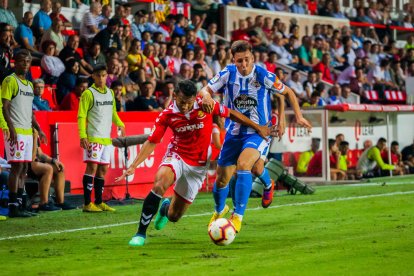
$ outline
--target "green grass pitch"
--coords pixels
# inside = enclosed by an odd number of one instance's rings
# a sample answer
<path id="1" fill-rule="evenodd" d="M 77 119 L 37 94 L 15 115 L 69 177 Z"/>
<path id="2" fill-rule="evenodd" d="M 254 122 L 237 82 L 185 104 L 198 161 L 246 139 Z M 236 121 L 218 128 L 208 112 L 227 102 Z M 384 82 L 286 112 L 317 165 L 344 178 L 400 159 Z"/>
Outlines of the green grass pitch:
<path id="1" fill-rule="evenodd" d="M 215 246 L 208 238 L 207 226 L 213 207 L 212 194 L 201 193 L 189 210 L 186 217 L 174 224 L 170 223 L 161 231 L 156 231 L 150 224 L 146 246 L 139 248 L 132 248 L 127 245 L 130 238 L 135 232 L 141 204 L 118 207 L 116 213 L 101 213 L 95 214 L 83 213 L 79 210 L 43 213 L 38 217 L 26 219 L 10 219 L 0 222 L 0 275 L 227 275 L 414 275 L 414 177 L 404 177 L 391 180 L 386 178 L 362 185 L 317 186 L 315 195 L 288 195 L 284 192 L 278 191 L 270 209 L 260 208 L 260 199 L 250 199 L 241 231 L 231 245 L 224 247 Z"/>

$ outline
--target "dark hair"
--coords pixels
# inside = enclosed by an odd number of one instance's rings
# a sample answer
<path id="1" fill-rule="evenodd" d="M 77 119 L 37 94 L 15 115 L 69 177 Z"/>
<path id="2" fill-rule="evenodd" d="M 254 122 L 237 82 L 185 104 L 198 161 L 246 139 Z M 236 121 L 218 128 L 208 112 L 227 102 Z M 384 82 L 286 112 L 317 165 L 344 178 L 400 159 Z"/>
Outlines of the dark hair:
<path id="1" fill-rule="evenodd" d="M 346 141 L 342 141 L 340 144 L 341 147 L 348 146 L 349 146 L 349 143 Z"/>
<path id="2" fill-rule="evenodd" d="M 382 137 L 380 139 L 379 137 L 378 143 L 386 143 L 386 139 Z"/>
<path id="3" fill-rule="evenodd" d="M 17 60 L 23 59 L 27 57 L 32 58 L 31 54 L 30 53 L 27 49 L 23 49 L 19 50 L 14 56 L 16 61 Z"/>
<path id="4" fill-rule="evenodd" d="M 203 69 L 202 65 L 198 63 L 197 63 L 193 65 L 193 68 L 194 70 Z"/>
<path id="5" fill-rule="evenodd" d="M 182 80 L 184 81 L 180 81 L 176 87 L 175 92 L 177 94 L 181 92 L 184 96 L 189 97 L 193 97 L 197 95 L 197 88 L 194 82 L 193 82 L 189 80 Z"/>
<path id="6" fill-rule="evenodd" d="M 252 52 L 252 48 L 251 43 L 250 45 L 247 41 L 241 40 L 236 40 L 231 46 L 231 52 L 233 56 L 237 53 L 249 51 Z"/>
<path id="7" fill-rule="evenodd" d="M 52 45 L 55 47 L 57 46 L 55 42 L 51 40 L 47 40 L 43 42 L 41 46 L 43 52 L 45 53 L 48 47 Z"/>
<path id="8" fill-rule="evenodd" d="M 344 134 L 340 133 L 335 136 L 336 139 L 341 136 L 344 136 Z"/>
<path id="9" fill-rule="evenodd" d="M 399 143 L 397 141 L 393 141 L 391 144 L 391 146 L 399 146 Z"/>
<path id="10" fill-rule="evenodd" d="M 325 87 L 324 83 L 321 82 L 317 84 L 315 90 L 319 92 L 322 92 L 325 88 Z"/>
<path id="11" fill-rule="evenodd" d="M 98 72 L 104 71 L 106 72 L 107 71 L 107 67 L 104 65 L 100 65 L 96 66 L 93 70 L 93 74 L 100 73 Z"/>
<path id="12" fill-rule="evenodd" d="M 110 19 L 107 25 L 108 27 L 113 26 L 120 26 L 121 24 L 121 23 L 120 19 L 119 19 L 115 17 L 114 17 Z"/>
<path id="13" fill-rule="evenodd" d="M 7 30 L 8 30 L 8 28 L 10 25 L 6 23 L 2 22 L 1 24 L 0 22 L 0 34 L 1 34 Z"/>
<path id="14" fill-rule="evenodd" d="M 76 83 L 75 86 L 78 86 L 84 83 L 88 83 L 89 85 L 89 82 L 87 78 L 83 78 L 81 77 L 76 79 Z"/>
<path id="15" fill-rule="evenodd" d="M 318 91 L 315 91 L 311 94 L 311 98 L 318 97 L 322 96 L 320 95 L 322 94 Z"/>
<path id="16" fill-rule="evenodd" d="M 335 145 L 336 141 L 335 139 L 328 139 L 328 146 L 330 150 L 334 145 Z"/>
<path id="17" fill-rule="evenodd" d="M 115 87 L 122 86 L 123 86 L 122 82 L 118 80 L 116 80 L 111 83 L 111 87 L 109 88 L 114 89 Z"/>

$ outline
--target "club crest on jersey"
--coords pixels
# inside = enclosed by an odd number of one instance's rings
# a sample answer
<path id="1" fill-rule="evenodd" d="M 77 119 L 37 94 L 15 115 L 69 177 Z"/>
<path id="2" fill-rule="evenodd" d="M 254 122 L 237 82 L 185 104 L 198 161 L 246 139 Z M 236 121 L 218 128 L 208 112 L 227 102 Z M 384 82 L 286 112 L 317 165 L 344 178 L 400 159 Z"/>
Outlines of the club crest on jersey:
<path id="1" fill-rule="evenodd" d="M 245 94 L 241 94 L 243 95 L 239 95 L 234 101 L 234 105 L 237 109 L 242 110 L 250 110 L 256 107 L 257 105 L 257 101 L 256 99 Z"/>
<path id="2" fill-rule="evenodd" d="M 256 87 L 256 89 L 261 87 L 260 83 L 256 80 L 254 80 L 251 84 L 255 89 Z"/>
<path id="3" fill-rule="evenodd" d="M 201 111 L 198 111 L 197 117 L 198 119 L 202 119 L 206 117 L 206 115 L 203 111 L 199 110 Z"/>
<path id="4" fill-rule="evenodd" d="M 210 81 L 211 84 L 213 84 L 217 82 L 220 78 L 220 74 L 216 74 Z"/>
<path id="5" fill-rule="evenodd" d="M 22 156 L 20 152 L 18 152 L 20 151 L 16 152 L 15 157 L 18 159 L 20 159 Z"/>

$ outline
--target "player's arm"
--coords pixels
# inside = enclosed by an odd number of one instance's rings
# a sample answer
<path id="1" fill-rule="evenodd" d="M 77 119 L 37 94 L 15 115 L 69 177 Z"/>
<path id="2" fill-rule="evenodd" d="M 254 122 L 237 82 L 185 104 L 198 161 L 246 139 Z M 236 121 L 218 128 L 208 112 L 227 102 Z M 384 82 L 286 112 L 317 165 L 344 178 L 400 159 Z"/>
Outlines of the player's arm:
<path id="1" fill-rule="evenodd" d="M 310 154 L 307 152 L 303 152 L 300 156 L 297 164 L 296 171 L 296 172 L 301 173 L 306 173 L 308 164 L 309 164 L 310 159 L 308 155 Z"/>
<path id="2" fill-rule="evenodd" d="M 381 169 L 382 170 L 394 170 L 395 168 L 395 166 L 394 165 L 386 164 L 383 160 L 381 156 L 381 154 L 378 148 L 374 146 L 368 154 L 368 157 L 372 160 L 374 160 Z"/>
<path id="3" fill-rule="evenodd" d="M 40 127 L 40 126 L 36 119 L 34 112 L 32 112 L 32 124 L 33 128 L 37 130 L 38 132 L 39 137 L 42 143 L 47 144 L 48 142 L 47 136 L 46 135 Z"/>
<path id="4" fill-rule="evenodd" d="M 115 99 L 114 92 L 111 90 L 114 99 L 113 104 L 112 121 L 119 129 L 121 132 L 121 137 L 125 137 L 126 133 L 125 132 L 125 126 L 121 119 L 120 118 L 117 112 L 116 107 L 116 103 Z"/>
<path id="5" fill-rule="evenodd" d="M 4 127 L 6 134 L 5 138 L 8 137 L 10 141 L 17 142 L 17 135 L 13 124 L 11 120 L 11 100 L 14 95 L 14 93 L 18 91 L 18 87 L 16 81 L 13 77 L 9 76 L 10 77 L 6 77 L 2 83 L 1 89 L 2 107 L 2 111 L 5 122 Z"/>
<path id="6" fill-rule="evenodd" d="M 279 137 L 279 141 L 280 141 L 285 132 L 286 125 L 285 118 L 285 97 L 281 94 L 275 94 L 276 97 L 278 102 L 278 116 L 279 116 L 277 128 L 276 133 L 277 131 L 277 137 Z"/>
<path id="7" fill-rule="evenodd" d="M 241 113 L 235 110 L 229 109 L 229 118 L 233 121 L 237 122 L 241 124 L 252 128 L 263 138 L 267 140 L 271 133 L 271 128 L 269 128 L 270 121 L 268 124 L 264 126 L 258 125 Z"/>
<path id="8" fill-rule="evenodd" d="M 308 129 L 308 131 L 311 131 L 312 127 L 312 125 L 304 118 L 300 109 L 300 107 L 295 94 L 293 90 L 290 88 L 286 86 L 282 94 L 283 95 L 287 97 L 292 107 L 295 114 L 297 124 L 298 124 Z"/>
<path id="9" fill-rule="evenodd" d="M 82 94 L 80 99 L 78 113 L 78 129 L 80 140 L 80 146 L 85 149 L 87 149 L 89 145 L 89 143 L 87 139 L 86 126 L 86 120 L 88 112 L 92 106 L 93 104 L 93 96 L 90 90 L 85 90 Z"/>
<path id="10" fill-rule="evenodd" d="M 214 93 L 218 92 L 226 83 L 228 79 L 229 73 L 227 69 L 226 67 L 225 69 L 221 71 L 212 78 L 205 87 L 204 87 L 198 92 L 198 96 L 202 97 L 202 110 L 208 113 L 212 113 L 214 108 L 215 103 L 211 96 Z"/>

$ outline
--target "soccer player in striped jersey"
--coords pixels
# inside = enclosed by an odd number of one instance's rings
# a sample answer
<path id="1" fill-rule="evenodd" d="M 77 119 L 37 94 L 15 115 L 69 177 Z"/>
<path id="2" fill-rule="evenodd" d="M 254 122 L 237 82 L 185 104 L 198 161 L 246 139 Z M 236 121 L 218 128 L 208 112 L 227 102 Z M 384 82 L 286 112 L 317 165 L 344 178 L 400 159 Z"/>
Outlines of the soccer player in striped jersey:
<path id="1" fill-rule="evenodd" d="M 44 133 L 40 129 L 32 110 L 32 104 L 34 96 L 32 83 L 25 78 L 26 75 L 30 68 L 32 59 L 29 51 L 25 50 L 21 50 L 15 56 L 15 72 L 4 79 L 2 83 L 1 93 L 2 103 L 3 104 L 2 111 L 5 121 L 0 122 L 3 129 L 6 155 L 8 161 L 11 165 L 11 171 L 8 183 L 10 193 L 8 206 L 9 208 L 9 217 L 29 217 L 35 214 L 25 211 L 21 204 L 24 190 L 24 178 L 27 172 L 29 162 L 32 162 L 32 154 L 33 144 L 32 127 L 34 127 L 39 131 L 39 135 L 43 142 L 47 141 Z"/>
<path id="2" fill-rule="evenodd" d="M 104 180 L 110 161 L 110 153 L 112 149 L 111 132 L 112 123 L 116 124 L 121 132 L 121 136 L 125 136 L 125 128 L 116 111 L 116 104 L 113 91 L 106 86 L 107 72 L 106 66 L 97 66 L 94 70 L 92 76 L 94 84 L 82 93 L 79 105 L 78 114 L 78 125 L 80 140 L 80 145 L 84 150 L 83 160 L 87 165 L 83 179 L 84 201 L 83 212 L 116 211 L 101 200 L 104 186 Z M 93 187 L 95 190 L 95 203 L 91 202 L 91 194 Z"/>
<path id="3" fill-rule="evenodd" d="M 224 101 L 227 106 L 242 113 L 253 121 L 261 125 L 266 125 L 271 119 L 271 94 L 280 93 L 288 99 L 294 111 L 296 118 L 296 123 L 305 127 L 310 130 L 312 125 L 303 117 L 294 92 L 286 86 L 272 73 L 261 67 L 255 66 L 251 45 L 245 41 L 235 41 L 231 47 L 234 64 L 228 65 L 213 78 L 209 82 L 199 93 L 203 98 L 203 107 L 206 112 L 210 112 L 214 103 L 210 95 L 224 90 Z M 242 221 L 252 186 L 251 169 L 267 147 L 269 142 L 258 135 L 255 130 L 235 122 L 226 121 L 227 134 L 218 160 L 217 177 L 213 190 L 215 205 L 215 211 L 210 222 L 225 215 L 229 209 L 225 202 L 229 189 L 228 183 L 235 169 L 237 170 L 237 180 L 235 188 L 235 205 L 231 220 L 237 231 L 240 231 Z M 270 186 L 264 188 L 271 189 L 270 175 L 264 168 L 260 176 Z"/>
<path id="4" fill-rule="evenodd" d="M 155 176 L 154 186 L 144 201 L 137 234 L 128 242 L 132 246 L 141 246 L 145 245 L 147 227 L 156 213 L 162 197 L 169 187 L 175 183 L 173 200 L 164 199 L 155 220 L 155 228 L 160 231 L 168 221 L 175 222 L 179 220 L 194 200 L 205 179 L 208 167 L 209 153 L 213 123 L 213 115 L 229 118 L 249 127 L 257 131 L 258 135 L 264 139 L 272 133 L 267 125 L 260 126 L 236 111 L 214 102 L 214 106 L 211 114 L 203 112 L 201 108 L 201 98 L 196 97 L 197 89 L 194 83 L 186 79 L 179 83 L 174 95 L 174 101 L 157 118 L 153 130 L 135 160 L 123 175 L 115 180 L 119 181 L 133 174 L 137 166 L 145 160 L 153 151 L 162 138 L 168 127 L 174 132 L 163 160 Z"/>

